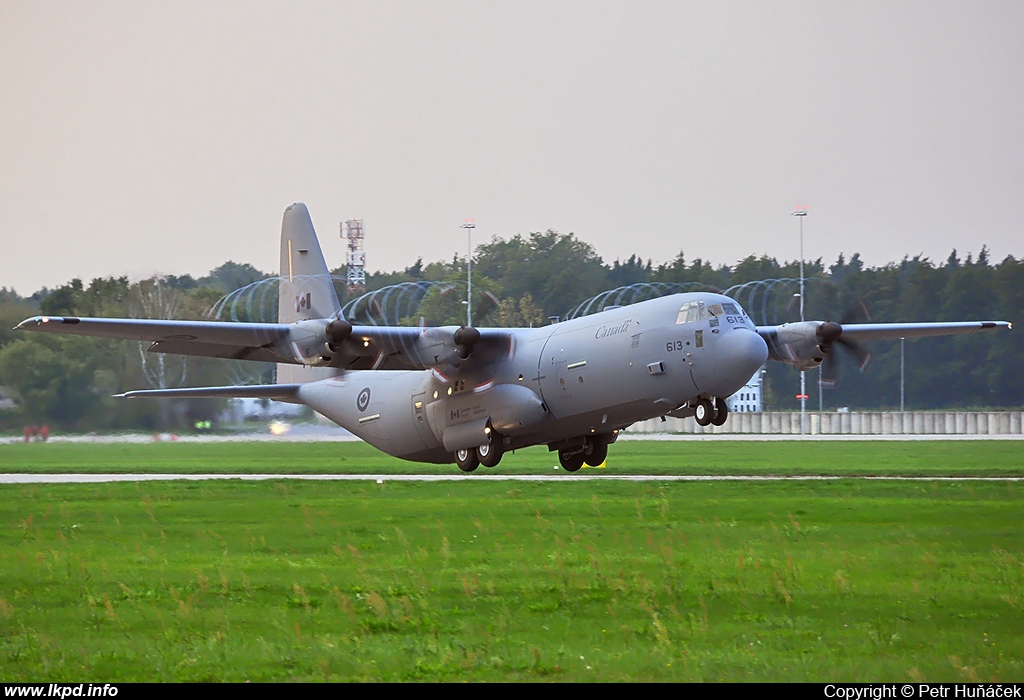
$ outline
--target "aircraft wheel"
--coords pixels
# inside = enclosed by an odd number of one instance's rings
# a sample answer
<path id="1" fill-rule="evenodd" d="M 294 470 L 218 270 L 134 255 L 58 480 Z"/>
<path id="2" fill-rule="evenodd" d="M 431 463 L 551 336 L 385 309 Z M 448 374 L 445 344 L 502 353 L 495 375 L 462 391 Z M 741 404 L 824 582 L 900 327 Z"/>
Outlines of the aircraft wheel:
<path id="1" fill-rule="evenodd" d="M 559 450 L 559 462 L 564 470 L 570 472 L 576 472 L 582 468 L 584 461 L 584 456 L 582 451 L 574 450 L 571 451 Z"/>
<path id="2" fill-rule="evenodd" d="M 455 459 L 458 466 L 463 472 L 471 472 L 477 469 L 479 461 L 476 449 L 461 449 L 455 452 Z"/>
<path id="3" fill-rule="evenodd" d="M 709 425 L 712 421 L 714 414 L 714 407 L 708 399 L 702 398 L 697 401 L 695 408 L 695 419 L 698 425 L 703 426 Z"/>
<path id="4" fill-rule="evenodd" d="M 494 441 L 483 445 L 477 448 L 476 452 L 479 460 L 479 463 L 486 467 L 494 467 L 499 463 L 503 455 L 503 447 L 500 436 L 495 436 Z"/>
<path id="5" fill-rule="evenodd" d="M 714 403 L 714 415 L 710 422 L 716 426 L 721 426 L 726 422 L 729 412 L 727 404 L 725 400 L 719 397 L 716 397 Z"/>
<path id="6" fill-rule="evenodd" d="M 589 454 L 585 454 L 584 459 L 585 464 L 592 467 L 596 467 L 602 464 L 606 460 L 608 449 L 607 443 L 602 438 L 592 438 L 589 442 L 592 448 Z"/>

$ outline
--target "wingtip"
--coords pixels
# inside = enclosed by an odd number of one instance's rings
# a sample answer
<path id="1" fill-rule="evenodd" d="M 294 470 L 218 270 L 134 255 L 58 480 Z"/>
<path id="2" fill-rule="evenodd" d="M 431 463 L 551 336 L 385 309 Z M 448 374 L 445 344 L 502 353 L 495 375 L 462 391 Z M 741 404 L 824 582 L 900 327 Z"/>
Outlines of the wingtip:
<path id="1" fill-rule="evenodd" d="M 45 316 L 35 316 L 24 320 L 15 326 L 13 330 L 27 330 L 33 327 L 37 327 L 44 324 L 57 323 L 65 323 L 66 321 L 64 317 Z"/>

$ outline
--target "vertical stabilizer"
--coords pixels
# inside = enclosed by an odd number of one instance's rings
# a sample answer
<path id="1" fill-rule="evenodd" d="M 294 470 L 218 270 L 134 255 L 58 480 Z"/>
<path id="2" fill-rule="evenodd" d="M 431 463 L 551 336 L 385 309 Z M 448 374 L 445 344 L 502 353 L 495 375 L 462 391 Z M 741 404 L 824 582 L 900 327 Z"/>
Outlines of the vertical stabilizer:
<path id="1" fill-rule="evenodd" d="M 279 310 L 279 323 L 292 323 L 301 320 L 333 317 L 340 309 L 340 304 L 308 211 L 304 204 L 296 203 L 286 209 L 283 216 L 281 240 Z"/>
<path id="2" fill-rule="evenodd" d="M 286 209 L 283 217 L 281 239 L 279 307 L 278 317 L 279 323 L 292 323 L 302 320 L 334 317 L 340 310 L 340 304 L 307 208 L 303 203 L 295 203 Z M 332 368 L 318 368 L 295 365 L 278 364 L 277 383 L 305 383 L 337 375 L 340 371 Z"/>

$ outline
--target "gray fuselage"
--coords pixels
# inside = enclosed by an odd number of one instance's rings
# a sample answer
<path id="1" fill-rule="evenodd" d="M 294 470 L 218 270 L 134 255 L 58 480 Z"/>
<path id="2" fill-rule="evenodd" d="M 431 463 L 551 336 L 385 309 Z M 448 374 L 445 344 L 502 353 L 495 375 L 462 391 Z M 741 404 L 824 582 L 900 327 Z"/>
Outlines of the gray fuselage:
<path id="1" fill-rule="evenodd" d="M 656 299 L 538 328 L 514 330 L 507 357 L 476 367 L 470 359 L 454 379 L 433 371 L 349 371 L 337 377 L 302 385 L 298 399 L 384 452 L 411 461 L 451 463 L 453 449 L 484 443 L 483 426 L 491 426 L 503 436 L 506 450 L 539 444 L 551 444 L 581 436 L 612 433 L 639 421 L 664 415 L 701 396 L 729 396 L 743 386 L 767 359 L 767 348 L 751 321 L 733 299 L 712 293 L 687 293 Z M 704 309 L 724 305 L 737 309 L 738 313 L 705 314 Z M 700 317 L 685 319 L 686 304 L 700 305 Z"/>

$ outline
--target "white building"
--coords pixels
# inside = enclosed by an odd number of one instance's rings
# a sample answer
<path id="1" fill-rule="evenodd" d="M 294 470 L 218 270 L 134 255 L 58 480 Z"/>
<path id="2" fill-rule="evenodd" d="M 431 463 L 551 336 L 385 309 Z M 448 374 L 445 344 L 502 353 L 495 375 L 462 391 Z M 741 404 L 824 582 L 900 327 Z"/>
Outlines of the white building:
<path id="1" fill-rule="evenodd" d="M 734 394 L 726 399 L 729 410 L 733 413 L 741 413 L 760 412 L 763 410 L 762 403 L 762 392 L 764 372 L 760 370 L 749 380 L 747 384 Z"/>

